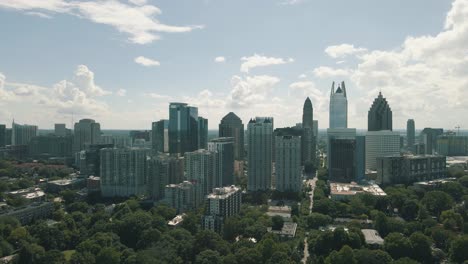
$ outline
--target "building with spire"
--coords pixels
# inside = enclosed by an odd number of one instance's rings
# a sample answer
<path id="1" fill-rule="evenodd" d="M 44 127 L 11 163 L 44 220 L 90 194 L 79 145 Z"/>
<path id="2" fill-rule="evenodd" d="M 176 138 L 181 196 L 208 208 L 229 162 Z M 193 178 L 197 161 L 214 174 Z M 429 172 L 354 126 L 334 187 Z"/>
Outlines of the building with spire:
<path id="1" fill-rule="evenodd" d="M 332 83 L 332 86 L 330 96 L 329 122 L 329 128 L 347 128 L 348 126 L 347 117 L 348 119 L 348 104 L 346 90 L 344 80 L 335 91 L 335 82 Z"/>
<path id="2" fill-rule="evenodd" d="M 313 119 L 313 109 L 312 102 L 308 96 L 304 103 L 303 109 L 302 124 L 302 131 L 303 131 L 301 139 L 302 159 L 302 164 L 310 163 L 315 164 L 315 152 L 316 154 L 315 145 L 314 131 L 313 124 L 314 124 Z"/>
<path id="3" fill-rule="evenodd" d="M 387 100 L 383 97 L 380 91 L 378 97 L 374 101 L 368 113 L 368 131 L 375 131 L 388 130 L 392 131 L 392 112 Z"/>

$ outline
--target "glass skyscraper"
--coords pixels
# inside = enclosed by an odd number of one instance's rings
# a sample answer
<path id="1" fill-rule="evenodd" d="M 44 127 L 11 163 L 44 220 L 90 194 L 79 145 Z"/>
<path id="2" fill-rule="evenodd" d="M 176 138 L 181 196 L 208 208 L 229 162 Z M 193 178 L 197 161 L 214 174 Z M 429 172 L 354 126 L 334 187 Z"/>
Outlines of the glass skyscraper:
<path id="1" fill-rule="evenodd" d="M 273 117 L 256 117 L 255 119 L 251 119 L 248 124 L 248 188 L 247 186 L 248 191 L 252 191 L 267 190 L 271 189 L 272 169 L 273 127 Z"/>
<path id="2" fill-rule="evenodd" d="M 335 92 L 335 83 L 333 82 L 330 95 L 330 99 L 329 122 L 329 128 L 347 128 L 348 126 L 347 122 L 348 106 L 346 90 L 344 81 L 340 84 Z"/>
<path id="3" fill-rule="evenodd" d="M 388 130 L 392 131 L 392 112 L 387 100 L 383 97 L 380 91 L 378 97 L 374 101 L 368 113 L 368 131 L 375 131 Z"/>
<path id="4" fill-rule="evenodd" d="M 191 107 L 184 103 L 170 103 L 169 110 L 169 152 L 173 154 L 177 153 L 182 155 L 186 152 L 194 151 L 194 150 L 198 149 L 198 109 L 195 107 Z"/>
<path id="5" fill-rule="evenodd" d="M 219 125 L 219 137 L 234 137 L 234 160 L 244 160 L 244 125 L 239 117 L 235 113 L 231 112 L 224 116 Z"/>

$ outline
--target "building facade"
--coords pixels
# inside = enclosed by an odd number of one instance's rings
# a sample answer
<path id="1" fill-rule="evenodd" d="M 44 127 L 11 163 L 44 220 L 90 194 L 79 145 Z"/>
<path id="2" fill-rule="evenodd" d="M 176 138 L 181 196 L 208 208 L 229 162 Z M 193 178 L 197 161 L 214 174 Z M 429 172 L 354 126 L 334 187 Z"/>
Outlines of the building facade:
<path id="1" fill-rule="evenodd" d="M 5 147 L 7 145 L 6 142 L 6 125 L 4 124 L 0 124 L 0 148 Z"/>
<path id="2" fill-rule="evenodd" d="M 420 136 L 420 143 L 424 144 L 424 154 L 429 155 L 435 154 L 437 150 L 437 137 L 443 135 L 444 130 L 441 128 L 425 128 L 421 131 Z"/>
<path id="3" fill-rule="evenodd" d="M 204 229 L 212 230 L 212 231 L 220 233 L 223 229 L 224 221 L 227 218 L 238 214 L 240 210 L 241 204 L 241 188 L 234 186 L 228 186 L 230 187 L 215 188 L 212 193 L 207 196 L 206 208 L 206 212 L 202 220 L 202 225 Z"/>
<path id="4" fill-rule="evenodd" d="M 299 192 L 301 189 L 302 183 L 301 150 L 301 137 L 293 136 L 275 136 L 275 142 L 276 160 L 275 165 L 276 187 L 276 191 L 287 192 Z"/>
<path id="5" fill-rule="evenodd" d="M 348 106 L 347 96 L 346 91 L 345 84 L 346 83 L 342 82 L 335 91 L 335 83 L 333 82 L 330 95 L 329 121 L 329 128 L 347 128 L 348 126 L 347 122 Z"/>
<path id="6" fill-rule="evenodd" d="M 421 181 L 425 181 L 447 177 L 446 156 L 421 155 L 415 156 L 401 156 L 397 155 L 395 156 L 377 157 L 377 183 L 382 184 L 406 184 Z"/>
<path id="7" fill-rule="evenodd" d="M 33 137 L 37 136 L 37 133 L 38 127 L 34 125 L 24 125 L 16 124 L 13 120 L 12 127 L 12 145 L 28 145 L 30 141 Z"/>
<path id="8" fill-rule="evenodd" d="M 301 149 L 302 153 L 301 164 L 316 164 L 316 150 L 314 132 L 313 112 L 313 108 L 312 103 L 309 97 L 306 98 L 303 108 L 302 125 L 302 130 L 303 132 L 301 138 Z"/>
<path id="9" fill-rule="evenodd" d="M 197 203 L 201 203 L 204 199 L 207 194 L 210 193 L 215 186 L 216 181 L 215 179 L 216 157 L 215 153 L 204 149 L 200 149 L 195 151 L 186 153 L 184 159 L 185 157 L 185 166 L 186 176 L 187 180 L 194 184 L 195 194 L 195 198 Z"/>
<path id="10" fill-rule="evenodd" d="M 244 125 L 239 117 L 232 112 L 230 112 L 225 116 L 223 117 L 219 125 L 219 137 L 234 137 L 234 160 L 244 160 Z"/>
<path id="11" fill-rule="evenodd" d="M 198 116 L 198 145 L 197 149 L 207 149 L 208 139 L 208 119 L 204 118 L 200 116 L 199 118 Z"/>
<path id="12" fill-rule="evenodd" d="M 74 129 L 73 152 L 78 152 L 82 150 L 85 150 L 87 145 L 95 144 L 99 144 L 101 139 L 100 140 L 101 133 L 100 124 L 91 119 L 83 119 L 76 123 L 75 122 Z"/>
<path id="13" fill-rule="evenodd" d="M 234 138 L 230 137 L 223 137 L 212 139 L 208 144 L 208 150 L 214 153 L 216 158 L 214 174 L 214 186 L 217 187 L 229 186 L 234 184 Z"/>
<path id="14" fill-rule="evenodd" d="M 383 97 L 380 91 L 378 97 L 374 99 L 374 101 L 368 113 L 368 131 L 376 131 L 387 130 L 392 131 L 392 112 L 387 100 Z"/>
<path id="15" fill-rule="evenodd" d="M 196 150 L 198 149 L 198 108 L 189 106 L 185 103 L 170 103 L 169 110 L 169 153 L 175 154 L 184 155 L 184 153 Z"/>
<path id="16" fill-rule="evenodd" d="M 449 156 L 464 156 L 468 155 L 468 136 L 447 135 L 437 136 L 437 153 L 438 155 Z"/>
<path id="17" fill-rule="evenodd" d="M 407 149 L 412 153 L 416 152 L 415 151 L 415 123 L 413 119 L 408 119 L 407 124 L 407 131 L 406 129 L 407 137 Z"/>
<path id="18" fill-rule="evenodd" d="M 365 154 L 366 152 L 366 170 L 371 170 L 375 171 L 377 168 L 377 158 L 379 157 L 400 155 L 400 137 L 399 133 L 391 131 L 368 131 L 366 135 Z"/>
<path id="19" fill-rule="evenodd" d="M 194 184 L 188 181 L 183 182 L 178 184 L 170 184 L 165 187 L 164 202 L 171 207 L 175 208 L 178 214 L 186 212 L 195 209 L 198 205 L 195 194 L 195 188 Z"/>
<path id="20" fill-rule="evenodd" d="M 348 128 L 339 128 L 331 129 L 327 129 L 328 146 L 327 151 L 327 158 L 329 177 L 331 181 L 348 182 L 356 180 L 356 129 Z"/>
<path id="21" fill-rule="evenodd" d="M 153 150 L 158 152 L 165 153 L 169 152 L 169 120 L 159 120 L 161 121 L 154 122 L 152 123 L 151 138 L 152 148 Z"/>
<path id="22" fill-rule="evenodd" d="M 171 156 L 164 154 L 159 154 L 151 157 L 148 161 L 148 181 L 149 193 L 152 199 L 156 201 L 163 199 L 165 194 L 165 187 L 170 184 L 178 184 L 183 182 L 184 174 L 184 158 Z"/>
<path id="23" fill-rule="evenodd" d="M 272 158 L 273 136 L 273 117 L 257 117 L 249 121 L 248 128 L 248 184 L 247 191 L 262 191 L 271 189 L 272 169 Z"/>

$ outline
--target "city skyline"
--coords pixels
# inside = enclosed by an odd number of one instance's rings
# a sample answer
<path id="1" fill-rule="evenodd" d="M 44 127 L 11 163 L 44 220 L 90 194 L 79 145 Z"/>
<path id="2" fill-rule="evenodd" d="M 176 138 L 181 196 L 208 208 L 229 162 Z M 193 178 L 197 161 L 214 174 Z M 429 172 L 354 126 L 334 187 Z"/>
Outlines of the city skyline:
<path id="1" fill-rule="evenodd" d="M 425 127 L 442 127 L 451 129 L 457 125 L 466 126 L 457 119 L 467 113 L 465 97 L 461 95 L 467 82 L 463 69 L 466 64 L 466 26 L 468 22 L 467 1 L 414 1 L 403 6 L 398 3 L 388 3 L 378 6 L 369 1 L 354 3 L 327 3 L 308 1 L 271 1 L 223 3 L 212 1 L 194 1 L 186 4 L 196 15 L 175 7 L 178 3 L 156 3 L 152 1 L 138 1 L 142 6 L 122 1 L 95 3 L 59 0 L 30 3 L 6 1 L 0 3 L 0 21 L 10 41 L 0 43 L 2 59 L 0 63 L 0 123 L 10 124 L 13 117 L 18 123 L 37 125 L 41 128 L 53 128 L 54 123 L 66 123 L 69 128 L 72 121 L 86 118 L 95 119 L 106 129 L 150 129 L 153 121 L 168 119 L 167 105 L 171 102 L 182 101 L 199 108 L 200 114 L 209 120 L 209 129 L 215 129 L 223 116 L 233 111 L 246 123 L 252 115 L 275 117 L 278 127 L 291 126 L 300 121 L 302 101 L 308 96 L 312 99 L 315 117 L 323 128 L 328 127 L 328 92 L 332 81 L 345 81 L 349 94 L 348 127 L 365 128 L 367 110 L 378 91 L 382 90 L 392 107 L 395 129 L 405 128 L 407 119 L 415 119 L 419 129 Z M 132 22 L 116 23 L 108 9 L 118 13 L 128 11 L 139 18 Z M 219 14 L 229 9 L 240 12 L 256 12 L 247 21 L 239 22 L 236 15 L 220 18 Z M 26 37 L 19 32 L 26 26 L 33 33 Z M 422 3 L 426 11 L 412 16 Z M 152 22 L 151 27 L 144 27 L 142 20 Z M 326 20 L 328 29 L 317 27 Z M 293 32 L 284 33 L 289 28 L 294 28 Z M 19 47 L 22 52 L 11 52 Z M 336 13 L 331 17 L 324 17 L 330 13 Z M 220 29 L 230 28 L 229 33 Z M 250 45 L 241 45 L 245 40 Z"/>

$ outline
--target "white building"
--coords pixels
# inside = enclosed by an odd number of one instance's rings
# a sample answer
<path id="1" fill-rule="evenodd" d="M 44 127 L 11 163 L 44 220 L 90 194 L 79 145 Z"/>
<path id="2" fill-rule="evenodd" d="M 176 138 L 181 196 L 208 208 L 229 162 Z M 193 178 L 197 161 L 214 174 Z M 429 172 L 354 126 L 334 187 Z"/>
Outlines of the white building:
<path id="1" fill-rule="evenodd" d="M 330 95 L 329 123 L 329 128 L 347 128 L 347 110 L 348 106 L 346 90 L 344 82 L 342 82 L 340 87 L 339 85 L 335 92 L 334 85 L 335 83 L 333 82 Z"/>
<path id="2" fill-rule="evenodd" d="M 399 133 L 387 130 L 380 131 L 368 131 L 366 135 L 365 151 L 366 161 L 366 170 L 377 170 L 377 157 L 391 156 L 400 154 L 400 137 Z"/>
<path id="3" fill-rule="evenodd" d="M 300 192 L 302 183 L 301 175 L 302 171 L 301 162 L 301 137 L 297 136 L 275 136 L 275 142 L 276 160 L 275 162 L 276 190 L 283 192 L 291 191 L 294 192 Z"/>

